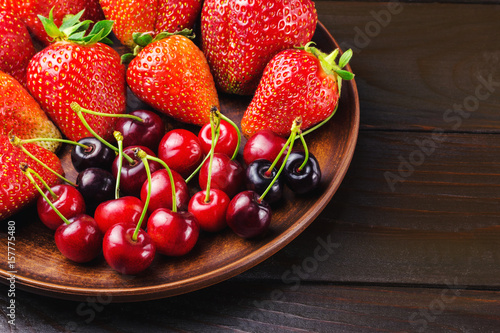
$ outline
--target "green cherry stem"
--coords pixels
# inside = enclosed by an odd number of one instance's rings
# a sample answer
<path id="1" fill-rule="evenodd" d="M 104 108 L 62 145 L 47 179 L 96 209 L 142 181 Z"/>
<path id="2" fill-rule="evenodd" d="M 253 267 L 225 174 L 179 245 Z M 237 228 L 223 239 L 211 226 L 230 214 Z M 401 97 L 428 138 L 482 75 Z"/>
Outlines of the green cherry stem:
<path id="1" fill-rule="evenodd" d="M 44 180 L 42 179 L 40 175 L 30 168 L 29 168 L 28 164 L 24 163 L 20 163 L 20 168 L 23 173 L 29 180 L 34 186 L 40 194 L 47 202 L 49 205 L 54 211 L 62 220 L 65 224 L 70 224 L 69 220 L 65 217 L 60 212 L 51 201 L 48 197 L 38 185 L 32 175 L 33 173 L 38 179 L 42 180 L 42 182 L 47 189 L 51 189 L 50 188 Z"/>
<path id="2" fill-rule="evenodd" d="M 43 167 L 62 180 L 75 187 L 77 186 L 77 185 L 58 173 L 44 163 L 30 152 L 23 146 L 20 139 L 14 135 L 9 135 L 9 139 L 12 145 L 21 149 L 26 155 L 34 160 Z"/>
<path id="3" fill-rule="evenodd" d="M 141 118 L 137 116 L 129 114 L 123 113 L 125 114 L 112 114 L 100 112 L 95 111 L 91 110 L 81 107 L 81 111 L 84 113 L 90 114 L 98 116 L 116 118 L 129 118 L 140 122 L 144 122 L 145 121 Z"/>
<path id="4" fill-rule="evenodd" d="M 304 148 L 304 152 L 305 156 L 304 161 L 299 167 L 297 170 L 298 170 L 298 172 L 302 171 L 302 170 L 306 165 L 309 158 L 309 152 L 307 144 L 301 131 L 299 131 L 299 136 L 301 141 Z"/>
<path id="5" fill-rule="evenodd" d="M 147 153 L 140 149 L 136 148 L 135 154 L 140 158 L 144 165 L 146 172 L 147 176 L 148 186 L 147 194 L 143 209 L 139 220 L 132 236 L 132 239 L 134 242 L 137 241 L 138 234 L 141 228 L 141 226 L 145 218 L 149 204 L 151 195 L 152 185 L 151 176 L 151 172 L 147 158 Z"/>
<path id="6" fill-rule="evenodd" d="M 284 160 L 275 176 L 269 185 L 260 197 L 259 196 L 258 202 L 262 202 L 267 194 L 271 189 L 273 185 L 279 177 L 283 170 L 291 152 L 294 144 L 295 138 L 300 131 L 300 127 L 302 123 L 301 117 L 299 117 L 294 120 L 291 130 L 291 134 L 288 141 L 289 143 L 289 148 L 284 159 Z M 275 166 L 271 166 L 270 171 L 267 172 L 272 172 L 272 169 Z M 276 163 L 280 156 L 278 156 L 275 160 Z M 287 143 L 282 150 L 283 152 L 286 146 L 287 147 Z M 281 151 L 280 154 L 281 156 Z"/>
<path id="7" fill-rule="evenodd" d="M 20 140 L 21 144 L 28 143 L 36 143 L 41 141 L 54 142 L 64 143 L 79 146 L 83 148 L 83 149 L 87 149 L 90 147 L 80 143 L 72 140 L 53 138 L 32 138 L 30 139 L 24 139 Z"/>
<path id="8" fill-rule="evenodd" d="M 241 133 L 239 128 L 238 127 L 231 119 L 219 112 L 221 119 L 225 120 L 227 122 L 237 131 L 238 137 L 237 144 L 234 152 L 232 158 L 231 156 L 231 160 L 233 160 L 237 157 L 241 143 Z"/>
<path id="9" fill-rule="evenodd" d="M 90 126 L 84 117 L 83 115 L 84 111 L 85 113 L 94 112 L 83 108 L 78 103 L 74 102 L 73 101 L 70 105 L 71 109 L 76 113 L 78 117 L 81 121 L 84 126 L 91 134 L 105 145 L 117 153 L 118 153 L 118 148 L 114 146 L 108 142 L 94 131 Z M 125 154 L 125 155 L 122 156 L 125 157 L 130 164 L 134 163 L 133 159 L 129 156 Z"/>
<path id="10" fill-rule="evenodd" d="M 177 211 L 176 200 L 175 192 L 176 194 L 175 183 L 173 177 L 173 175 L 170 168 L 164 161 L 159 158 L 149 155 L 147 155 L 146 157 L 148 161 L 149 160 L 157 162 L 163 166 L 166 170 L 169 176 L 169 179 L 171 183 L 172 193 L 172 211 L 175 212 Z"/>
<path id="11" fill-rule="evenodd" d="M 206 155 L 203 160 L 193 172 L 190 176 L 185 179 L 185 182 L 188 183 L 189 183 L 200 170 L 205 162 L 210 158 L 210 155 Z"/>
<path id="12" fill-rule="evenodd" d="M 113 134 L 117 142 L 118 148 L 118 169 L 116 178 L 115 195 L 115 199 L 118 199 L 120 196 L 119 192 L 120 188 L 121 172 L 123 165 L 123 134 L 118 131 L 114 131 Z"/>
<path id="13" fill-rule="evenodd" d="M 211 128 L 211 137 L 212 135 L 211 148 L 209 154 L 210 158 L 209 162 L 209 166 L 207 180 L 206 190 L 205 203 L 210 203 L 210 189 L 211 185 L 212 173 L 213 159 L 215 151 L 215 147 L 218 141 L 220 134 L 220 118 L 218 118 L 216 112 L 211 112 L 210 118 Z"/>

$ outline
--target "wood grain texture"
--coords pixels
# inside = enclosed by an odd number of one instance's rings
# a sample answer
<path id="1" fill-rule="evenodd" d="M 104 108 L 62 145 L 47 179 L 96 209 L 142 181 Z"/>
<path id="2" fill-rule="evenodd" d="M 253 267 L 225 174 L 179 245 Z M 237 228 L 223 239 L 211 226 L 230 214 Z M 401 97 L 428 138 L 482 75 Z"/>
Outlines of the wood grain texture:
<path id="1" fill-rule="evenodd" d="M 438 128 L 450 131 L 500 132 L 500 118 L 497 113 L 500 102 L 500 36 L 497 32 L 500 28 L 500 5 L 397 3 L 397 7 L 389 9 L 387 2 L 343 2 L 315 1 L 319 18 L 344 49 L 352 47 L 355 51 L 351 64 L 357 80 L 360 95 L 362 128 L 371 129 L 428 130 Z M 488 83 L 489 91 L 485 90 L 484 79 Z M 463 115 L 452 110 L 462 109 Z M 475 98 L 478 91 L 480 98 Z"/>

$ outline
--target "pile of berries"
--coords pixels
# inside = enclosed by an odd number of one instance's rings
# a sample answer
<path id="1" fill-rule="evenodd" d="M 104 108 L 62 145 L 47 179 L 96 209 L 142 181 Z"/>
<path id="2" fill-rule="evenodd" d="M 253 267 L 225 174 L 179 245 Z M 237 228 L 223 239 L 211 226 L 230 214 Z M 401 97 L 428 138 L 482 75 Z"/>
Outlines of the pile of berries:
<path id="1" fill-rule="evenodd" d="M 182 256 L 191 251 L 197 242 L 200 232 L 216 233 L 229 226 L 238 236 L 252 238 L 262 236 L 270 226 L 272 205 L 281 200 L 285 185 L 298 194 L 310 192 L 320 185 L 321 173 L 317 160 L 309 152 L 300 128 L 301 118 L 295 120 L 288 141 L 269 130 L 260 130 L 248 139 L 243 149 L 242 162 L 238 160 L 242 135 L 236 124 L 213 107 L 211 111 L 210 122 L 204 125 L 197 135 L 185 129 L 174 129 L 165 133 L 165 124 L 162 118 L 153 111 L 139 110 L 118 117 L 114 134 L 116 144 L 109 143 L 95 133 L 85 120 L 84 113 L 99 114 L 73 103 L 72 107 L 89 131 L 95 135 L 72 142 L 71 160 L 78 175 L 74 184 L 61 176 L 67 183 L 43 189 L 37 186 L 34 177 L 41 179 L 26 163 L 20 168 L 42 194 L 37 203 L 39 218 L 49 228 L 55 231 L 55 243 L 62 254 L 71 260 L 79 263 L 91 261 L 102 252 L 108 264 L 122 274 L 137 274 L 150 266 L 157 252 L 167 256 Z M 293 145 L 297 138 L 301 140 L 303 149 L 294 151 Z M 197 177 L 199 184 L 191 184 Z"/>

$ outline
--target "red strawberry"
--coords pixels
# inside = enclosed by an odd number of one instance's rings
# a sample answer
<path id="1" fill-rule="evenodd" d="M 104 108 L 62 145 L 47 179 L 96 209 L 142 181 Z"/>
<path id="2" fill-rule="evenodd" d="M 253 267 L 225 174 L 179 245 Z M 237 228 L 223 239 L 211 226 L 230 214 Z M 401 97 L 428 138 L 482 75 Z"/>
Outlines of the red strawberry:
<path id="1" fill-rule="evenodd" d="M 336 108 L 340 94 L 341 78 L 352 79 L 354 74 L 341 69 L 348 63 L 352 55 L 352 51 L 345 52 L 337 65 L 334 60 L 340 51 L 336 50 L 327 55 L 308 45 L 303 49 L 291 49 L 280 52 L 271 60 L 265 69 L 262 79 L 250 104 L 245 112 L 241 123 L 242 131 L 245 136 L 250 136 L 262 129 L 269 129 L 279 135 L 284 136 L 290 134 L 290 129 L 294 120 L 298 117 L 302 117 L 302 129 L 304 130 L 332 116 Z"/>
<path id="2" fill-rule="evenodd" d="M 12 146 L 7 135 L 0 135 L 0 165 L 0 220 L 3 220 L 18 212 L 26 206 L 34 202 L 38 197 L 38 192 L 28 179 L 24 176 L 19 167 L 22 162 L 28 163 L 31 168 L 41 175 L 41 176 L 50 187 L 59 183 L 60 179 L 22 152 L 20 148 Z M 56 155 L 45 149 L 33 144 L 23 144 L 25 148 L 57 173 L 62 174 L 63 170 L 60 162 Z M 38 186 L 44 186 L 38 180 Z"/>
<path id="3" fill-rule="evenodd" d="M 125 75 L 125 68 L 118 53 L 110 47 L 97 40 L 110 41 L 105 37 L 111 32 L 112 22 L 106 21 L 101 21 L 96 24 L 90 34 L 84 37 L 82 33 L 76 32 L 88 26 L 88 22 L 77 23 L 81 13 L 65 20 L 59 30 L 50 19 L 43 18 L 51 33 L 58 41 L 50 45 L 35 55 L 29 64 L 27 73 L 29 90 L 45 111 L 67 137 L 72 140 L 77 140 L 81 138 L 91 136 L 75 113 L 69 106 L 74 101 L 84 108 L 110 114 L 124 113 L 126 106 Z M 113 129 L 116 118 L 91 115 L 86 115 L 86 120 L 95 132 L 106 139 L 112 138 Z"/>
<path id="4" fill-rule="evenodd" d="M 13 134 L 22 139 L 37 138 L 61 138 L 61 134 L 55 125 L 50 121 L 45 113 L 29 93 L 20 83 L 11 76 L 5 73 L 0 71 L 0 134 L 8 135 L 12 130 Z M 43 141 L 38 144 L 54 153 L 59 147 L 61 143 Z"/>
<path id="5" fill-rule="evenodd" d="M 198 47 L 189 39 L 183 35 L 175 34 L 168 34 L 164 39 L 162 34 L 157 36 L 158 39 L 145 46 L 130 63 L 127 72 L 127 83 L 136 96 L 158 110 L 180 121 L 201 126 L 209 121 L 211 106 L 219 107 L 218 97 L 214 82 L 204 55 Z M 141 39 L 148 36 L 144 35 L 136 40 L 139 44 Z"/>
<path id="6" fill-rule="evenodd" d="M 175 0 L 146 1 L 114 0 L 100 0 L 100 3 L 107 19 L 115 21 L 113 30 L 118 39 L 124 44 L 132 48 L 135 46 L 133 39 L 133 33 L 138 32 L 150 32 L 156 35 L 161 32 L 176 32 L 187 28 L 191 30 L 201 10 L 202 0 L 187 0 L 183 1 Z"/>
<path id="7" fill-rule="evenodd" d="M 296 46 L 303 46 L 311 40 L 317 24 L 317 15 L 313 2 L 309 0 L 280 0 L 276 1 L 258 0 L 253 1 L 223 0 L 205 0 L 201 15 L 201 25 L 202 47 L 213 73 L 218 88 L 225 92 L 248 95 L 254 93 L 266 64 L 279 51 Z"/>
<path id="8" fill-rule="evenodd" d="M 29 62 L 32 57 L 36 52 L 28 31 L 24 23 L 14 15 L 12 13 L 1 10 L 0 15 L 0 70 L 5 72 L 11 75 L 19 81 L 22 85 L 26 87 L 26 69 Z"/>
<path id="9" fill-rule="evenodd" d="M 51 39 L 47 34 L 37 15 L 41 15 L 47 17 L 52 8 L 54 8 L 53 13 L 55 23 L 59 26 L 62 22 L 64 17 L 69 14 L 76 14 L 85 9 L 84 20 L 90 20 L 94 22 L 104 19 L 104 16 L 99 4 L 99 0 L 3 0 L 3 4 L 0 7 L 3 7 L 21 19 L 26 24 L 36 37 L 46 45 L 48 45 Z"/>

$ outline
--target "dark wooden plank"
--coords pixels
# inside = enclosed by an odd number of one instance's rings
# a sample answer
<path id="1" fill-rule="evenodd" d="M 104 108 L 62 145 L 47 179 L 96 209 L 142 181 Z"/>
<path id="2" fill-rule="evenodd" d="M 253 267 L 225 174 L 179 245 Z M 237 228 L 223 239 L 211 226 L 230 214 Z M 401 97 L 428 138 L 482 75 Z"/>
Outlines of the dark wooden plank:
<path id="1" fill-rule="evenodd" d="M 497 32 L 500 28 L 500 6 L 464 4 L 421 4 L 392 2 L 393 7 L 388 7 L 391 3 L 315 1 L 319 18 L 344 49 L 351 47 L 356 51 L 351 63 L 356 79 L 360 94 L 362 128 L 418 130 L 438 128 L 453 131 L 500 132 L 500 118 L 498 114 L 500 103 L 500 36 Z M 452 111 L 462 109 L 461 113 Z"/>
<path id="2" fill-rule="evenodd" d="M 296 288 L 280 283 L 258 283 L 229 281 L 194 293 L 162 300 L 122 304 L 108 304 L 110 300 L 104 295 L 99 299 L 91 299 L 82 303 L 51 299 L 22 292 L 16 293 L 16 328 L 21 332 L 136 332 L 347 332 L 403 331 L 462 332 L 466 331 L 485 332 L 495 331 L 500 326 L 500 292 L 449 288 L 445 287 L 432 289 L 356 286 L 314 285 L 305 284 Z M 0 302 L 2 317 L 6 318 L 6 308 L 10 300 L 5 289 L 2 285 L 0 289 Z M 10 330 L 4 318 L 0 323 L 0 330 L 5 333 Z"/>
<path id="3" fill-rule="evenodd" d="M 442 142 L 432 141 L 431 133 L 365 132 L 360 134 L 357 149 L 346 178 L 331 202 L 316 221 L 288 246 L 265 262 L 240 277 L 248 279 L 268 278 L 291 279 L 302 272 L 306 280 L 323 281 L 377 283 L 387 282 L 409 284 L 443 285 L 455 279 L 468 286 L 500 286 L 500 225 L 500 135 L 450 134 L 446 137 L 434 135 Z M 436 146 L 430 155 L 422 153 L 417 142 L 426 142 L 426 147 L 432 147 L 430 142 L 436 142 Z M 390 185 L 385 177 L 390 173 L 402 181 Z M 413 166 L 409 161 L 419 162 Z M 412 173 L 406 168 L 414 168 Z"/>

